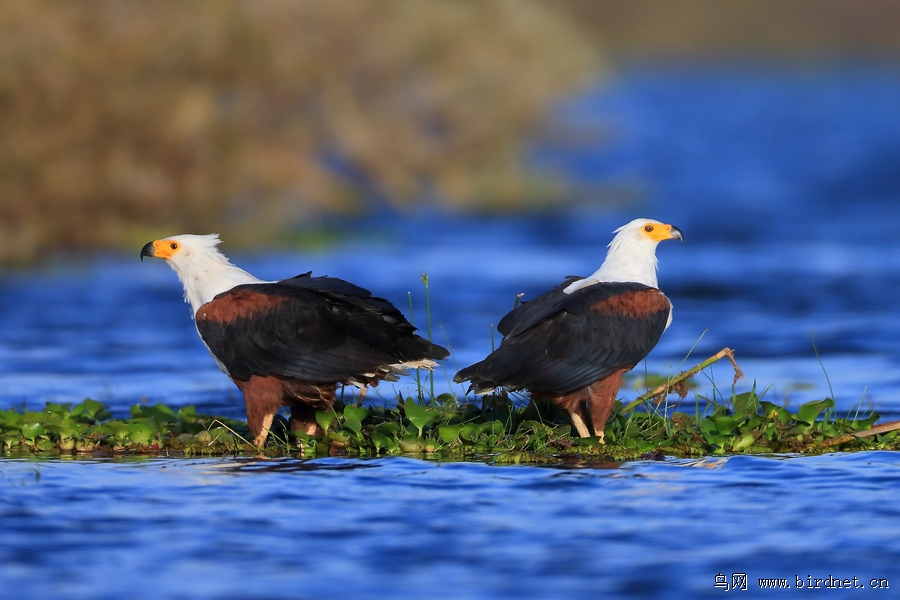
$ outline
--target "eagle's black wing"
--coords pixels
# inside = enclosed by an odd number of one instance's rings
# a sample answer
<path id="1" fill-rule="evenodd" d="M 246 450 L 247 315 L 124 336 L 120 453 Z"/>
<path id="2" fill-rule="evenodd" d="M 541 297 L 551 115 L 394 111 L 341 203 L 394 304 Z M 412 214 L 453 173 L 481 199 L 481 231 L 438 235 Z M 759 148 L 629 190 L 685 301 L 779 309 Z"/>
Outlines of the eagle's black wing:
<path id="1" fill-rule="evenodd" d="M 586 386 L 622 368 L 631 368 L 646 356 L 658 342 L 666 327 L 671 308 L 669 301 L 658 289 L 635 283 L 597 283 L 567 294 L 562 290 L 572 282 L 568 281 L 508 313 L 497 328 L 506 335 L 498 348 L 482 361 L 460 371 L 454 379 L 458 381 L 470 380 L 475 391 L 501 386 L 512 390 L 525 389 L 564 393 Z"/>
<path id="2" fill-rule="evenodd" d="M 309 273 L 279 282 L 241 285 L 219 295 L 198 310 L 196 320 L 198 331 L 212 353 L 235 379 L 246 380 L 253 375 L 278 375 L 319 382 L 341 381 L 370 374 L 383 366 L 425 359 L 443 359 L 450 353 L 415 334 L 415 329 L 389 301 L 371 295 L 368 290 L 337 278 L 310 277 Z"/>

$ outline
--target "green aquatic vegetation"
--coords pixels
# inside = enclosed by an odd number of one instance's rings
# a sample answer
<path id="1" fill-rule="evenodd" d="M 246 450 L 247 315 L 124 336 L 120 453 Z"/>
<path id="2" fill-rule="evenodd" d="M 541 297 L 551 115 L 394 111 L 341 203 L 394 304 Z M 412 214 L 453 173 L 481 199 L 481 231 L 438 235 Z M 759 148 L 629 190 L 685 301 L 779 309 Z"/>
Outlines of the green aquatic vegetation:
<path id="1" fill-rule="evenodd" d="M 710 398 L 695 393 L 693 414 L 672 409 L 664 400 L 673 391 L 683 400 L 689 389 L 688 378 L 726 356 L 735 369 L 735 382 L 743 376 L 730 349 L 726 348 L 693 368 L 661 381 L 658 386 L 625 405 L 618 401 L 605 430 L 607 444 L 600 444 L 597 437 L 581 438 L 573 434 L 568 414 L 552 404 L 528 403 L 522 396 L 499 392 L 481 397 L 480 404 L 462 401 L 450 392 L 425 399 L 420 383 L 416 398 L 398 396 L 394 407 L 338 403 L 331 410 L 316 412 L 317 435 L 290 430 L 286 418 L 277 417 L 264 448 L 254 447 L 245 422 L 197 413 L 192 405 L 175 410 L 163 404 L 131 406 L 129 419 L 113 419 L 109 408 L 90 398 L 77 405 L 47 403 L 43 411 L 0 410 L 0 451 L 7 454 L 126 453 L 193 455 L 264 454 L 272 456 L 373 456 L 401 454 L 442 459 L 481 459 L 499 463 L 548 462 L 567 457 L 623 460 L 664 455 L 687 457 L 729 454 L 818 453 L 836 450 L 900 449 L 900 422 L 876 425 L 878 414 L 837 416 L 832 398 L 808 402 L 794 410 L 763 400 L 755 385 L 749 392 L 723 394 L 714 386 Z"/>
<path id="2" fill-rule="evenodd" d="M 182 407 L 176 411 L 162 404 L 147 406 L 136 405 L 131 408 L 131 419 L 113 419 L 108 408 L 98 401 L 88 399 L 76 405 L 47 403 L 43 411 L 0 410 L 0 451 L 7 453 L 108 453 L 123 452 L 139 453 L 220 454 L 227 451 L 237 451 L 243 447 L 241 437 L 235 430 L 246 430 L 246 423 L 205 415 L 198 415 L 193 406 Z"/>
<path id="3" fill-rule="evenodd" d="M 75 405 L 48 403 L 42 411 L 0 410 L 0 452 L 6 455 L 102 454 L 211 455 L 263 454 L 271 456 L 359 456 L 408 455 L 450 460 L 488 460 L 498 463 L 533 463 L 557 461 L 566 458 L 626 460 L 664 455 L 684 457 L 731 454 L 818 453 L 840 450 L 900 449 L 900 422 L 876 425 L 878 414 L 837 416 L 832 398 L 804 403 L 793 410 L 764 400 L 754 387 L 751 391 L 697 399 L 693 413 L 663 410 L 649 401 L 635 411 L 619 402 L 606 428 L 606 445 L 594 437 L 580 438 L 574 435 L 566 414 L 552 405 L 534 405 L 503 392 L 484 397 L 479 405 L 461 401 L 451 394 L 441 394 L 427 403 L 400 397 L 395 406 L 336 405 L 333 410 L 315 415 L 321 431 L 315 436 L 289 430 L 287 419 L 278 418 L 264 448 L 254 448 L 245 422 L 197 413 L 193 405 L 175 409 L 162 404 L 132 406 L 130 419 L 113 419 L 108 408 L 91 399 Z"/>

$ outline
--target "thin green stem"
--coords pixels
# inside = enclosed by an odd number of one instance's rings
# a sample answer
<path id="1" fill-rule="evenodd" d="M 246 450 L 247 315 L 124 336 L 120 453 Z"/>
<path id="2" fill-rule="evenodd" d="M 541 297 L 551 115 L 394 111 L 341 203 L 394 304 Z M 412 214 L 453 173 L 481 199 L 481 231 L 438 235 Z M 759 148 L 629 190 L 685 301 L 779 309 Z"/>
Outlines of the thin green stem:
<path id="1" fill-rule="evenodd" d="M 418 397 L 420 403 L 423 401 L 424 397 L 421 380 L 420 370 L 416 368 L 415 378 L 416 376 L 416 385 Z M 415 327 L 415 323 L 413 306 L 413 302 L 411 292 L 408 292 L 408 299 L 410 319 L 410 323 Z"/>
<path id="2" fill-rule="evenodd" d="M 810 335 L 815 355 L 822 369 L 826 379 L 829 389 L 830 397 L 832 400 L 836 400 L 834 394 L 832 385 L 826 369 L 825 368 L 822 360 L 817 349 L 814 337 L 814 333 L 810 330 Z"/>
<path id="3" fill-rule="evenodd" d="M 429 279 L 427 273 L 422 273 L 421 277 L 425 290 L 426 315 L 427 327 L 427 339 L 432 342 L 432 325 L 430 299 Z M 434 374 L 433 370 L 429 370 L 430 396 L 432 403 L 433 403 L 435 396 Z"/>

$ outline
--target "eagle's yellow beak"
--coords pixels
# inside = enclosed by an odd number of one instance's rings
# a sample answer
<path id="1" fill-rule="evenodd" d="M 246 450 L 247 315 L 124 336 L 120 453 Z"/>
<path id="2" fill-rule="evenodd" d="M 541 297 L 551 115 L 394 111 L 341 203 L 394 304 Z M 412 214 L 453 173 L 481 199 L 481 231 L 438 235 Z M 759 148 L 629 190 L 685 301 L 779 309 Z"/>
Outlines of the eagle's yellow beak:
<path id="1" fill-rule="evenodd" d="M 165 259 L 171 258 L 174 254 L 180 250 L 180 244 L 173 240 L 155 240 L 146 244 L 141 251 L 141 261 L 145 256 Z"/>
<path id="2" fill-rule="evenodd" d="M 648 224 L 644 229 L 645 234 L 651 239 L 657 242 L 673 239 L 677 239 L 683 242 L 683 235 L 680 229 L 670 224 Z"/>

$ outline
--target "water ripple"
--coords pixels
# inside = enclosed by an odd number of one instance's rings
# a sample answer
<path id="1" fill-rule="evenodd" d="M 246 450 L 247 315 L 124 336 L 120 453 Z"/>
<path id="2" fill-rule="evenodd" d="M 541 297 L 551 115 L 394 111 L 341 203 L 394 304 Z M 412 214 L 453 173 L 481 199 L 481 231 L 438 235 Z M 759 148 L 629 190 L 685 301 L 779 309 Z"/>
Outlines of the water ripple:
<path id="1" fill-rule="evenodd" d="M 372 460 L 333 459 L 260 461 L 247 459 L 52 461 L 5 460 L 0 465 L 0 579 L 33 596 L 69 594 L 73 590 L 91 590 L 91 598 L 115 597 L 109 584 L 133 582 L 133 597 L 251 597 L 262 581 L 266 597 L 294 597 L 286 589 L 301 590 L 310 597 L 387 596 L 398 598 L 483 598 L 512 595 L 525 598 L 564 594 L 580 597 L 637 593 L 660 598 L 711 595 L 716 573 L 746 572 L 754 577 L 805 577 L 810 565 L 839 576 L 882 577 L 891 574 L 900 543 L 892 533 L 900 523 L 900 512 L 893 507 L 900 483 L 900 454 L 883 452 L 813 457 L 734 457 L 716 462 L 679 460 L 628 462 L 615 469 L 569 469 L 430 462 L 403 458 Z M 37 575 L 50 566 L 60 574 L 48 579 Z"/>

